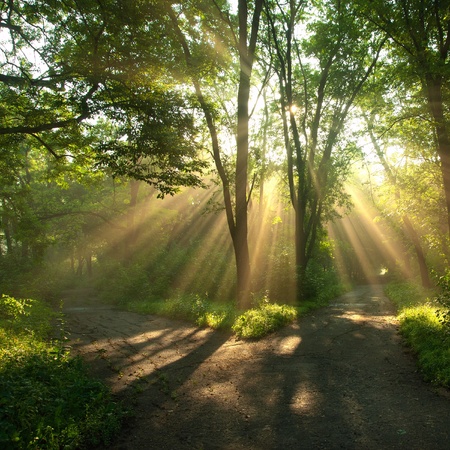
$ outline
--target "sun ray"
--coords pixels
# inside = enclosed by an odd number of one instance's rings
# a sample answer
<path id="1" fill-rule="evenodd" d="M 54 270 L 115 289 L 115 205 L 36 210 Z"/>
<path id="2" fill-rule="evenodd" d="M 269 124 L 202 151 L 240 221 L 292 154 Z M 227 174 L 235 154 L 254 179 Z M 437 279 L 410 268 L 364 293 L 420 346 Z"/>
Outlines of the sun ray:
<path id="1" fill-rule="evenodd" d="M 350 195 L 355 208 L 351 213 L 329 225 L 329 234 L 335 243 L 337 264 L 344 279 L 358 278 L 372 283 L 380 281 L 380 276 L 390 269 L 399 270 L 405 277 L 410 275 L 403 263 L 404 248 L 384 222 L 377 220 L 379 214 L 373 205 L 366 199 L 362 193 L 353 186 L 347 185 L 347 191 Z M 351 250 L 357 260 L 353 260 L 348 255 Z"/>

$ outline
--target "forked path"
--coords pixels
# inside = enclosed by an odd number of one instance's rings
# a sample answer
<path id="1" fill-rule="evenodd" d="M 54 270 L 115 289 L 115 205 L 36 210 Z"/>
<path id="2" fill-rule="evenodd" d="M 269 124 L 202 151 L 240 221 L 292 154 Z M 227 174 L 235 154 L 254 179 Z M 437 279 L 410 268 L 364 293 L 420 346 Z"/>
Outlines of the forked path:
<path id="1" fill-rule="evenodd" d="M 406 352 L 397 333 L 397 326 L 392 305 L 384 296 L 381 286 L 364 286 L 337 299 L 331 306 L 301 318 L 297 323 L 259 342 L 238 341 L 228 334 L 195 328 L 180 322 L 152 316 L 145 316 L 87 304 L 67 302 L 66 311 L 73 349 L 89 362 L 94 373 L 106 381 L 117 395 L 134 407 L 135 415 L 111 449 L 149 449 L 246 449 L 359 449 L 363 450 L 398 449 L 419 450 L 450 449 L 450 397 L 447 391 L 435 389 L 421 380 L 411 355 Z"/>

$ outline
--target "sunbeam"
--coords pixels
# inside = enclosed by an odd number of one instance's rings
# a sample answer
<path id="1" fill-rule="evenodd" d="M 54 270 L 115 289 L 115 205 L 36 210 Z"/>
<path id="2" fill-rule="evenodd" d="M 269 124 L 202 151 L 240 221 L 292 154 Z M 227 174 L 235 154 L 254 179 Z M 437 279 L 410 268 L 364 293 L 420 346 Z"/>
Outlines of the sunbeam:
<path id="1" fill-rule="evenodd" d="M 378 220 L 379 214 L 373 205 L 365 198 L 363 194 L 353 186 L 348 185 L 347 190 L 354 205 L 353 212 L 330 224 L 328 228 L 329 234 L 335 243 L 335 256 L 340 274 L 344 279 L 355 279 L 371 283 L 381 282 L 383 275 L 394 269 L 401 272 L 405 276 L 411 275 L 406 269 L 403 261 L 405 250 L 399 241 L 382 221 Z"/>

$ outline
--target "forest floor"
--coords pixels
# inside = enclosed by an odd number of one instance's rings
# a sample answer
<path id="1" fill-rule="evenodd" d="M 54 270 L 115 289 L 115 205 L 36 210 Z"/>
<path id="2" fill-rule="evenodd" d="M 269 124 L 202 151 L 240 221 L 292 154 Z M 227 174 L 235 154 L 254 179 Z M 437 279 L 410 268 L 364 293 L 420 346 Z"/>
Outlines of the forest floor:
<path id="1" fill-rule="evenodd" d="M 257 342 L 240 341 L 228 333 L 197 328 L 178 321 L 120 311 L 80 296 L 66 300 L 64 308 L 73 351 L 88 362 L 94 375 L 105 381 L 119 398 L 134 411 L 117 440 L 109 448 L 119 450 L 152 449 L 225 449 L 229 450 L 302 449 L 412 449 L 429 450 L 450 448 L 450 396 L 447 390 L 435 388 L 421 380 L 413 357 L 402 343 L 393 307 L 380 286 L 363 286 L 337 299 L 327 307 L 306 315 L 290 326 Z"/>

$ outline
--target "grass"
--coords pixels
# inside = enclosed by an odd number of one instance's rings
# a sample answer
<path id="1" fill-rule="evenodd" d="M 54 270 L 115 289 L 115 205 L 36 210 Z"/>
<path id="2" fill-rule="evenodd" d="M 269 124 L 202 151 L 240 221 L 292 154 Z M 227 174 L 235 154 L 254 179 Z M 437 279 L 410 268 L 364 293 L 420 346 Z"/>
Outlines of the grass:
<path id="1" fill-rule="evenodd" d="M 250 309 L 237 317 L 232 328 L 237 337 L 247 339 L 257 339 L 262 337 L 281 328 L 289 323 L 293 322 L 297 317 L 297 309 L 291 306 L 266 303 L 261 303 L 255 308 Z"/>
<path id="2" fill-rule="evenodd" d="M 419 367 L 425 379 L 437 385 L 450 387 L 450 337 L 447 326 L 439 319 L 438 311 L 439 306 L 428 298 L 429 295 L 434 296 L 434 292 L 424 290 L 410 283 L 392 283 L 386 287 L 386 293 L 397 306 L 400 325 L 400 332 L 417 355 Z"/>
<path id="3" fill-rule="evenodd" d="M 214 329 L 230 329 L 237 314 L 236 308 L 231 303 L 221 304 L 215 303 L 196 294 L 185 294 L 179 293 L 173 297 L 165 300 L 137 301 L 132 301 L 126 304 L 127 310 L 144 314 L 153 314 L 192 322 L 201 327 L 210 327 Z"/>
<path id="4" fill-rule="evenodd" d="M 63 341 L 59 339 L 51 344 L 48 340 L 49 331 L 53 329 L 52 323 L 58 318 L 52 310 L 43 303 L 33 300 L 19 300 L 4 294 L 0 299 L 0 448 L 11 449 L 61 449 L 90 448 L 100 445 L 109 445 L 115 434 L 120 428 L 123 415 L 121 407 L 114 402 L 109 392 L 103 384 L 89 377 L 80 359 L 74 358 L 63 348 Z"/>
<path id="5" fill-rule="evenodd" d="M 244 312 L 238 310 L 236 306 L 231 303 L 219 304 L 195 294 L 179 294 L 171 298 L 160 301 L 132 301 L 127 304 L 127 309 L 134 312 L 159 315 L 188 321 L 194 323 L 198 326 L 232 331 L 238 337 L 244 339 L 259 339 L 279 329 L 295 320 L 299 314 L 299 310 L 303 313 L 318 306 L 311 301 L 299 308 L 286 305 L 279 305 L 275 303 L 270 303 L 266 295 L 260 300 L 254 300 L 255 307 Z"/>

